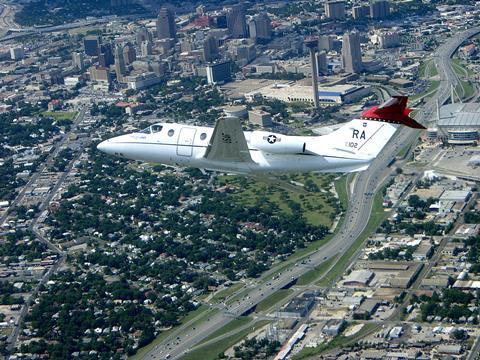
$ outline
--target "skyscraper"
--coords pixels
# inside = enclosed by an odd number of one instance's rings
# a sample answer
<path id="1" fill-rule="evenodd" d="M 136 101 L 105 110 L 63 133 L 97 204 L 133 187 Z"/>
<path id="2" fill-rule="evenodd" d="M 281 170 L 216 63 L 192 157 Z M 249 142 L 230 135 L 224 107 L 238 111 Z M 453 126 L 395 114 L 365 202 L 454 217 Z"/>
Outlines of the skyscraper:
<path id="1" fill-rule="evenodd" d="M 156 25 L 157 35 L 158 39 L 165 39 L 176 38 L 176 27 L 174 15 L 171 9 L 167 7 L 161 7 L 160 11 L 156 21 Z"/>
<path id="2" fill-rule="evenodd" d="M 368 17 L 370 13 L 370 7 L 367 5 L 357 5 L 359 6 L 354 6 L 352 9 L 352 15 L 354 19 L 360 19 Z"/>
<path id="3" fill-rule="evenodd" d="M 84 57 L 83 53 L 78 52 L 74 52 L 72 55 L 72 62 L 74 67 L 80 70 L 84 70 Z"/>
<path id="4" fill-rule="evenodd" d="M 345 2 L 342 0 L 325 0 L 325 5 L 324 3 L 326 17 L 333 20 L 341 20 L 345 19 Z"/>
<path id="5" fill-rule="evenodd" d="M 373 0 L 370 4 L 370 17 L 373 19 L 383 19 L 389 16 L 390 14 L 390 4 L 388 0 Z"/>
<path id="6" fill-rule="evenodd" d="M 267 40 L 271 39 L 272 32 L 271 21 L 267 14 L 261 13 L 253 17 L 253 19 L 249 22 L 249 32 L 250 38 L 254 39 L 258 39 Z"/>
<path id="7" fill-rule="evenodd" d="M 113 54 L 112 45 L 111 43 L 101 44 L 100 47 L 98 57 L 99 65 L 102 67 L 108 67 L 114 63 L 114 59 Z"/>
<path id="8" fill-rule="evenodd" d="M 144 27 L 141 27 L 137 30 L 136 35 L 136 42 L 137 46 L 140 46 L 144 41 L 148 41 L 153 42 L 152 35 L 148 29 Z"/>
<path id="9" fill-rule="evenodd" d="M 318 44 L 319 50 L 324 50 L 327 52 L 331 51 L 333 48 L 333 38 L 329 35 L 322 35 L 319 37 Z"/>
<path id="10" fill-rule="evenodd" d="M 123 50 L 121 46 L 117 44 L 115 51 L 115 69 L 117 80 L 118 82 L 122 82 L 124 81 L 124 77 L 127 73 L 126 66 L 124 61 Z"/>
<path id="11" fill-rule="evenodd" d="M 152 55 L 153 51 L 152 48 L 152 44 L 150 41 L 146 40 L 147 41 L 143 41 L 141 45 L 141 56 L 144 57 Z"/>
<path id="12" fill-rule="evenodd" d="M 101 40 L 99 36 L 86 36 L 83 41 L 84 45 L 85 54 L 89 56 L 98 56 L 100 48 Z"/>
<path id="13" fill-rule="evenodd" d="M 211 62 L 216 59 L 218 58 L 219 53 L 218 42 L 216 38 L 212 35 L 208 35 L 205 39 L 203 43 L 203 57 L 205 62 Z"/>
<path id="14" fill-rule="evenodd" d="M 360 34 L 356 31 L 351 31 L 353 32 L 348 32 L 343 35 L 342 50 L 342 62 L 344 70 L 348 73 L 357 73 L 362 71 L 363 67 L 361 51 L 360 40 Z"/>
<path id="15" fill-rule="evenodd" d="M 136 51 L 133 45 L 129 42 L 124 46 L 123 51 L 123 56 L 125 65 L 129 65 L 130 64 L 136 60 Z"/>
<path id="16" fill-rule="evenodd" d="M 247 30 L 245 10 L 244 9 L 243 4 L 236 4 L 238 5 L 233 5 L 228 8 L 226 14 L 227 26 L 232 37 L 237 38 L 245 38 L 247 35 Z"/>
<path id="17" fill-rule="evenodd" d="M 318 74 L 321 75 L 326 75 L 328 72 L 328 66 L 327 55 L 325 51 L 321 51 L 321 52 L 316 53 L 317 66 Z"/>

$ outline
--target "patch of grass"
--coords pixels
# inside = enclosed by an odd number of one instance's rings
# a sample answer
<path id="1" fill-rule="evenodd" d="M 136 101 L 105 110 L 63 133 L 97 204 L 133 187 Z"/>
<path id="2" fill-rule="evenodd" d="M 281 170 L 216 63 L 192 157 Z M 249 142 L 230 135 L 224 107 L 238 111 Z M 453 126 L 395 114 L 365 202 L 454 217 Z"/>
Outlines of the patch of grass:
<path id="1" fill-rule="evenodd" d="M 325 261 L 313 269 L 301 276 L 297 281 L 297 285 L 306 285 L 311 283 L 318 279 L 320 276 L 328 270 L 336 259 L 337 257 L 335 256 Z"/>
<path id="2" fill-rule="evenodd" d="M 289 289 L 281 289 L 276 292 L 272 294 L 257 304 L 256 308 L 256 312 L 260 312 L 265 311 L 269 309 L 273 306 L 287 297 L 293 293 L 293 290 Z"/>
<path id="3" fill-rule="evenodd" d="M 46 117 L 51 117 L 58 121 L 59 120 L 73 120 L 77 114 L 77 112 L 73 112 L 57 111 L 54 112 L 50 111 L 46 111 L 42 114 Z"/>
<path id="4" fill-rule="evenodd" d="M 201 341 L 198 345 L 200 345 L 230 332 L 236 330 L 236 329 L 244 326 L 253 321 L 252 317 L 246 316 L 242 316 L 233 320 L 221 328 L 217 330 L 211 334 Z"/>
<path id="5" fill-rule="evenodd" d="M 330 341 L 313 348 L 309 348 L 305 347 L 297 354 L 293 356 L 293 359 L 296 360 L 306 359 L 320 354 L 326 351 L 334 349 L 338 347 L 343 347 L 354 344 L 367 334 L 374 329 L 380 325 L 373 323 L 365 324 L 359 332 L 351 336 L 347 337 L 341 334 L 335 337 Z"/>
<path id="6" fill-rule="evenodd" d="M 373 204 L 369 220 L 365 228 L 353 244 L 338 260 L 334 267 L 316 284 L 320 286 L 326 286 L 344 272 L 351 258 L 363 244 L 366 239 L 382 222 L 386 215 L 383 206 L 383 188 L 376 193 Z"/>
<path id="7" fill-rule="evenodd" d="M 244 286 L 244 284 L 239 282 L 239 283 L 234 284 L 227 288 L 223 289 L 214 295 L 211 300 L 213 302 L 221 302 L 223 301 L 234 293 L 238 290 Z"/>
<path id="8" fill-rule="evenodd" d="M 457 86 L 456 91 L 459 95 L 463 93 L 462 99 L 466 99 L 469 98 L 475 94 L 475 89 L 473 85 L 468 81 L 460 81 L 460 84 Z M 463 92 L 462 90 L 463 88 Z"/>
<path id="9" fill-rule="evenodd" d="M 199 348 L 185 355 L 182 359 L 185 360 L 196 360 L 200 359 L 205 360 L 212 360 L 217 359 L 219 355 L 226 351 L 226 350 L 239 342 L 244 338 L 250 333 L 264 326 L 271 321 L 266 320 L 262 320 L 257 322 L 250 327 L 230 336 L 223 339 L 219 341 Z"/>
<path id="10" fill-rule="evenodd" d="M 157 345 L 161 343 L 165 339 L 177 330 L 179 326 L 176 326 L 168 330 L 161 332 L 151 343 L 140 349 L 132 356 L 128 359 L 135 360 L 140 360 L 150 351 Z M 201 317 L 195 322 L 197 323 L 205 317 L 207 313 L 208 307 L 204 305 L 202 305 L 195 310 L 189 313 L 183 318 L 180 320 L 180 324 L 185 324 L 187 323 L 199 315 Z M 194 323 L 191 325 L 194 326 Z"/>

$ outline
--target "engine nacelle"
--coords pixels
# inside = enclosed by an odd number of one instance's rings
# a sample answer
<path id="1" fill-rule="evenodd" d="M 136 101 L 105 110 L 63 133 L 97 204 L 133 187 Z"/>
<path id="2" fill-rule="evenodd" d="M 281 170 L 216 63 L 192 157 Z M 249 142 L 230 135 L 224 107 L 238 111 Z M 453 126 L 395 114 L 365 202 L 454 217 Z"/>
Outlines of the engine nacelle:
<path id="1" fill-rule="evenodd" d="M 293 136 L 288 136 L 280 134 L 259 131 L 255 131 L 251 133 L 249 142 L 251 146 L 260 150 L 266 152 L 274 154 L 300 154 L 305 153 L 306 148 L 306 144 L 304 140 L 299 137 Z"/>

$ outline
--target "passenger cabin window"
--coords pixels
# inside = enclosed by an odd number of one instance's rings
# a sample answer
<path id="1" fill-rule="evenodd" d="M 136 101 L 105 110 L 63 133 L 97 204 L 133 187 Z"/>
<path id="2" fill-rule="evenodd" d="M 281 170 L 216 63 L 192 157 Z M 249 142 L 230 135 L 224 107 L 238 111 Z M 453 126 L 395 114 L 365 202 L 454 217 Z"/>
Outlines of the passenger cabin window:
<path id="1" fill-rule="evenodd" d="M 174 134 L 174 130 L 172 129 L 171 128 L 168 132 L 168 136 L 172 137 Z"/>
<path id="2" fill-rule="evenodd" d="M 150 127 L 151 128 L 151 132 L 153 133 L 157 133 L 161 131 L 163 127 L 161 125 L 155 124 Z"/>
<path id="3" fill-rule="evenodd" d="M 207 136 L 206 133 L 201 133 L 200 138 L 200 140 L 205 140 Z"/>

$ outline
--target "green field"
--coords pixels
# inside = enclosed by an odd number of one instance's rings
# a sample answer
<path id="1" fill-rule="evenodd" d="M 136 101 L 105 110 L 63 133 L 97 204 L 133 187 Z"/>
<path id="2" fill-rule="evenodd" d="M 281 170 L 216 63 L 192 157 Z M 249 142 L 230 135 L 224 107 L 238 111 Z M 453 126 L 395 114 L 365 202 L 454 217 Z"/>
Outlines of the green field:
<path id="1" fill-rule="evenodd" d="M 242 340 L 244 338 L 250 333 L 264 326 L 271 321 L 263 320 L 257 322 L 251 326 L 234 334 L 216 342 L 203 346 L 202 346 L 195 350 L 182 357 L 183 360 L 213 360 L 218 358 L 218 356 L 231 347 Z M 222 331 L 222 334 L 229 332 L 227 331 Z"/>
<path id="2" fill-rule="evenodd" d="M 334 266 L 317 284 L 320 286 L 326 286 L 344 272 L 347 266 L 349 261 L 362 245 L 368 236 L 372 234 L 381 223 L 386 215 L 383 206 L 383 192 L 381 188 L 375 196 L 371 214 L 367 225 L 355 242 L 338 260 Z"/>
<path id="3" fill-rule="evenodd" d="M 420 65 L 418 73 L 420 78 L 427 78 L 432 77 L 438 75 L 438 71 L 435 65 L 434 64 L 433 60 L 431 60 L 427 62 L 424 62 Z M 427 69 L 429 69 L 429 71 L 427 74 Z M 426 65 L 428 64 L 429 66 Z"/>
<path id="4" fill-rule="evenodd" d="M 293 290 L 289 289 L 280 289 L 257 304 L 256 308 L 256 312 L 260 312 L 265 311 L 269 309 L 273 306 L 287 297 L 293 293 Z"/>
<path id="5" fill-rule="evenodd" d="M 238 290 L 244 286 L 244 284 L 242 283 L 236 283 L 227 288 L 223 289 L 214 295 L 211 300 L 213 302 L 222 302 Z"/>
<path id="6" fill-rule="evenodd" d="M 236 176 L 223 176 L 219 178 L 219 184 L 232 184 L 237 185 L 237 191 L 232 195 L 235 201 L 248 206 L 261 206 L 265 204 L 270 203 L 276 206 L 285 214 L 292 215 L 293 212 L 289 205 L 290 201 L 299 204 L 303 215 L 308 222 L 313 225 L 324 225 L 330 228 L 335 214 L 335 209 L 328 203 L 328 199 L 334 199 L 333 194 L 327 191 L 323 191 L 329 186 L 333 178 L 329 175 L 306 174 L 302 175 L 281 176 L 276 178 L 266 178 L 261 180 L 241 178 Z M 303 184 L 307 181 L 310 181 L 318 187 L 319 191 L 307 191 L 303 186 L 292 184 L 293 181 Z"/>
<path id="7" fill-rule="evenodd" d="M 421 98 L 429 95 L 433 95 L 433 94 L 438 88 L 440 84 L 440 81 L 436 80 L 432 81 L 429 81 L 429 87 L 423 92 L 410 97 L 408 101 L 413 102 Z"/>
<path id="8" fill-rule="evenodd" d="M 334 256 L 303 275 L 297 280 L 297 284 L 300 285 L 306 285 L 311 283 L 315 281 L 331 267 L 334 262 L 337 258 L 338 257 Z"/>
<path id="9" fill-rule="evenodd" d="M 77 112 L 73 112 L 57 111 L 54 112 L 50 111 L 46 111 L 42 114 L 46 117 L 51 117 L 58 121 L 59 120 L 73 120 L 77 114 Z"/>

